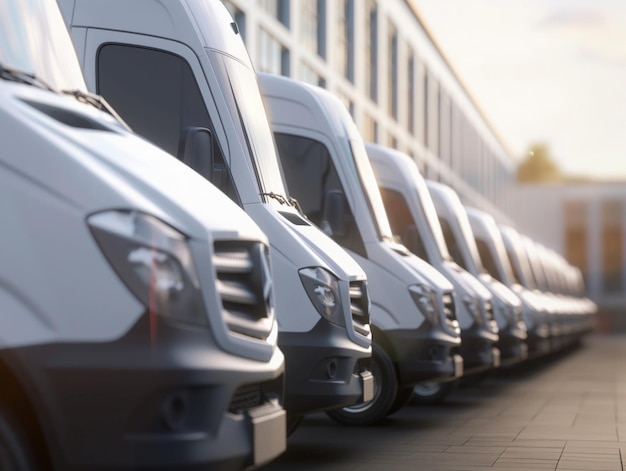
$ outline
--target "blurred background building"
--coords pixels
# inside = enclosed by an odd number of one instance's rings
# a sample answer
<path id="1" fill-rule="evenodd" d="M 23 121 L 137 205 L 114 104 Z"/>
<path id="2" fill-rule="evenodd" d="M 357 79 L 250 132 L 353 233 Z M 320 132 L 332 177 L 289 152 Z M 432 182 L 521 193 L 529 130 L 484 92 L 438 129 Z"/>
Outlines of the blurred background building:
<path id="1" fill-rule="evenodd" d="M 604 329 L 626 327 L 620 316 L 626 309 L 626 230 L 626 183 L 572 182 L 567 181 L 519 184 L 517 180 L 519 159 L 514 156 L 498 134 L 497 124 L 488 121 L 480 107 L 435 41 L 412 0 L 223 0 L 236 22 L 257 71 L 284 75 L 326 88 L 341 98 L 352 115 L 365 140 L 396 148 L 410 155 L 417 163 L 425 177 L 448 184 L 456 190 L 465 204 L 490 212 L 499 222 L 508 223 L 563 255 L 583 271 L 590 297 L 606 312 L 602 322 Z"/>

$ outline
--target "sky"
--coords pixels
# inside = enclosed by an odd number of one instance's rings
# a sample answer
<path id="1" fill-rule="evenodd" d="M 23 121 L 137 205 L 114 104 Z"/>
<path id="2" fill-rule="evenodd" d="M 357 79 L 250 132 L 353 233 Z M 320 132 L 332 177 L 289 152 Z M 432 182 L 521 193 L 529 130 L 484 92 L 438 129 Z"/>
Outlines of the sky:
<path id="1" fill-rule="evenodd" d="M 450 63 L 513 155 L 521 161 L 533 143 L 543 143 L 548 146 L 552 159 L 563 173 L 597 179 L 613 179 L 626 180 L 626 0 L 414 0 L 421 16 Z"/>

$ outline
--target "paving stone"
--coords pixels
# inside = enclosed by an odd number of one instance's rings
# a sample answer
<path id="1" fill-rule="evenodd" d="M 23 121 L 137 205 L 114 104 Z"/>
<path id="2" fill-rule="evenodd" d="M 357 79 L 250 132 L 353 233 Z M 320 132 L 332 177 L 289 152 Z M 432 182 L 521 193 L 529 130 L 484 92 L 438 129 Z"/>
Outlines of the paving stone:
<path id="1" fill-rule="evenodd" d="M 316 414 L 305 418 L 300 428 L 289 439 L 286 453 L 262 471 L 402 471 L 407 470 L 446 471 L 625 471 L 622 456 L 626 456 L 626 369 L 622 366 L 626 353 L 626 336 L 589 336 L 584 347 L 568 353 L 504 371 L 476 385 L 461 387 L 452 393 L 446 403 L 434 408 L 410 404 L 378 425 L 370 427 L 349 427 L 337 425 L 324 414 Z"/>

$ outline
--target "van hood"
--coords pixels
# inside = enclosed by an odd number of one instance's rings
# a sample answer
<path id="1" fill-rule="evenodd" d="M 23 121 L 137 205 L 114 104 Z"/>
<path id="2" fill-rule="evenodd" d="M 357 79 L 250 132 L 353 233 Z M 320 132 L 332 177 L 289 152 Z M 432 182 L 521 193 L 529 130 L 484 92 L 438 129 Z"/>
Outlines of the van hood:
<path id="1" fill-rule="evenodd" d="M 71 99 L 28 87 L 19 86 L 3 87 L 14 92 L 11 98 L 16 106 L 7 111 L 13 114 L 13 119 L 21 124 L 19 128 L 26 140 L 41 141 L 38 159 L 16 159 L 12 163 L 19 167 L 28 167 L 28 174 L 32 175 L 57 196 L 89 213 L 112 209 L 132 209 L 152 214 L 193 238 L 206 239 L 209 232 L 217 238 L 248 237 L 266 240 L 254 222 L 231 200 L 201 176 L 170 155 L 125 129 L 109 115 Z"/>
<path id="2" fill-rule="evenodd" d="M 409 271 L 415 274 L 418 279 L 427 281 L 433 287 L 442 291 L 453 291 L 454 287 L 451 282 L 430 264 L 410 252 L 407 248 L 400 244 L 389 242 L 384 242 L 383 244 L 388 252 L 401 263 L 408 268 Z"/>
<path id="3" fill-rule="evenodd" d="M 272 245 L 273 249 L 289 255 L 289 259 L 299 267 L 321 266 L 330 270 L 340 279 L 348 281 L 365 280 L 366 274 L 354 258 L 333 240 L 318 228 L 289 206 L 279 206 L 272 204 L 255 203 L 246 205 L 246 210 L 259 225 L 271 241 L 280 241 L 279 245 Z"/>
<path id="4" fill-rule="evenodd" d="M 509 288 L 499 281 L 489 275 L 485 273 L 480 275 L 481 280 L 485 283 L 489 285 L 490 289 L 495 296 L 497 296 L 506 302 L 506 304 L 517 307 L 521 306 L 521 302 L 519 297 Z"/>
<path id="5" fill-rule="evenodd" d="M 454 262 L 446 261 L 443 265 L 445 271 L 456 280 L 458 284 L 464 288 L 470 296 L 477 296 L 480 298 L 490 300 L 492 296 L 488 289 L 483 284 L 480 280 Z"/>

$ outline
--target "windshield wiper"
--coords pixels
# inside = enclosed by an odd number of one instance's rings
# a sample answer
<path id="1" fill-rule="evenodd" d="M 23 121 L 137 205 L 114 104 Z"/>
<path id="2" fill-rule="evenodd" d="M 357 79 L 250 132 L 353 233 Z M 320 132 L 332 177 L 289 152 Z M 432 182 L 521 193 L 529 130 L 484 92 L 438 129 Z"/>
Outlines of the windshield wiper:
<path id="1" fill-rule="evenodd" d="M 128 129 L 131 129 L 118 114 L 102 96 L 83 91 L 77 89 L 75 90 L 62 90 L 61 93 L 72 96 L 82 103 L 88 104 L 102 111 L 106 112 L 112 116 Z"/>
<path id="2" fill-rule="evenodd" d="M 272 192 L 261 192 L 263 193 L 259 193 L 263 196 L 268 196 L 276 200 L 280 203 L 284 205 L 290 205 L 290 201 L 284 196 L 280 194 Z"/>
<path id="3" fill-rule="evenodd" d="M 36 76 L 35 74 L 18 69 L 6 67 L 0 64 L 0 78 L 10 81 L 33 86 L 56 93 L 56 90 L 44 81 Z"/>
<path id="4" fill-rule="evenodd" d="M 306 215 L 304 213 L 297 199 L 293 197 L 289 197 L 288 201 L 290 205 L 296 209 L 302 216 L 308 219 Z"/>

